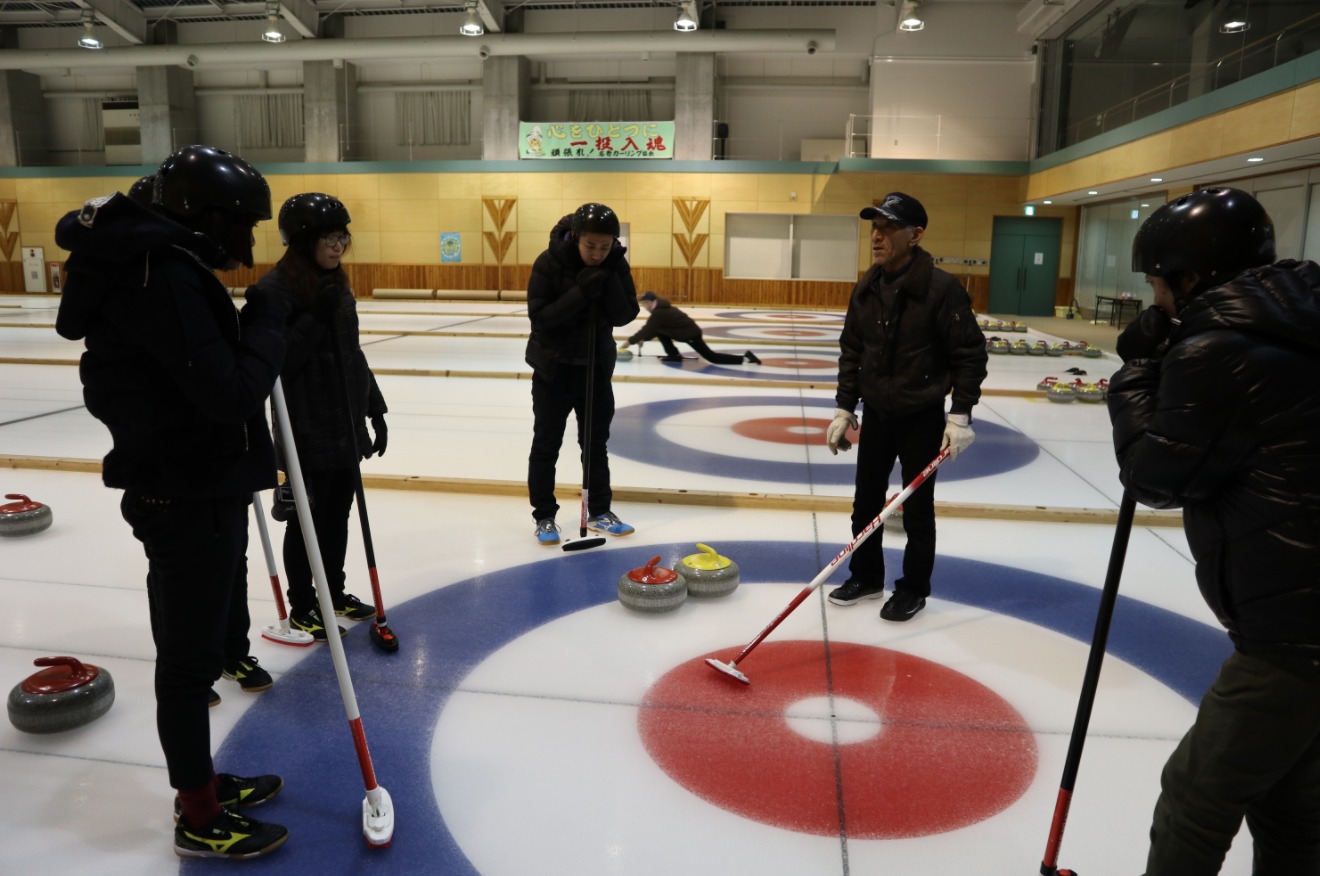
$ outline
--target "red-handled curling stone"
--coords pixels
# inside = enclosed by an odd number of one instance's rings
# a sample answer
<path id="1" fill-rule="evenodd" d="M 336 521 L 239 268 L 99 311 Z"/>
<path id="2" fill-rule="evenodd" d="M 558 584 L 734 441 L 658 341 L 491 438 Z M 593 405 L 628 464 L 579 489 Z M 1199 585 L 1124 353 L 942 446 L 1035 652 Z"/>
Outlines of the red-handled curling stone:
<path id="1" fill-rule="evenodd" d="M 686 557 L 675 568 L 685 579 L 689 594 L 693 596 L 723 596 L 729 594 L 739 585 L 739 570 L 737 564 L 729 558 L 721 555 L 713 548 L 700 542 L 696 546 L 700 552 Z"/>
<path id="2" fill-rule="evenodd" d="M 40 734 L 64 731 L 85 725 L 106 713 L 114 702 L 114 685 L 110 673 L 104 669 L 69 656 L 42 657 L 34 661 L 34 665 L 48 668 L 33 674 L 12 689 L 8 699 L 8 715 L 11 722 L 20 731 Z"/>
<path id="3" fill-rule="evenodd" d="M 13 537 L 33 534 L 49 528 L 52 522 L 52 513 L 50 508 L 42 503 L 33 501 L 25 494 L 6 494 L 5 498 L 15 501 L 0 505 L 0 536 Z"/>
<path id="4" fill-rule="evenodd" d="M 687 599 L 688 589 L 684 578 L 672 569 L 657 565 L 661 558 L 655 555 L 645 566 L 634 569 L 620 577 L 618 584 L 618 598 L 625 606 L 638 611 L 654 613 L 669 611 L 677 608 Z"/>

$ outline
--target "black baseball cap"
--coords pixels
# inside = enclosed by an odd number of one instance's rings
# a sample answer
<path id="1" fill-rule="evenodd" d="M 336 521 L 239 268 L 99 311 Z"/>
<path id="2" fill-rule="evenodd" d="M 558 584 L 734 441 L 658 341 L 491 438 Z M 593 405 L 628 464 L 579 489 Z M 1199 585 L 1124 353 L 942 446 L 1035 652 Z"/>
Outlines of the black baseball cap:
<path id="1" fill-rule="evenodd" d="M 639 301 L 653 301 L 657 300 L 657 295 L 652 291 L 647 291 L 641 297 L 640 295 Z"/>
<path id="2" fill-rule="evenodd" d="M 925 210 L 921 203 L 911 196 L 901 192 L 891 192 L 885 196 L 880 204 L 864 208 L 860 212 L 860 217 L 865 220 L 883 218 L 902 226 L 923 228 L 927 227 L 928 218 Z"/>

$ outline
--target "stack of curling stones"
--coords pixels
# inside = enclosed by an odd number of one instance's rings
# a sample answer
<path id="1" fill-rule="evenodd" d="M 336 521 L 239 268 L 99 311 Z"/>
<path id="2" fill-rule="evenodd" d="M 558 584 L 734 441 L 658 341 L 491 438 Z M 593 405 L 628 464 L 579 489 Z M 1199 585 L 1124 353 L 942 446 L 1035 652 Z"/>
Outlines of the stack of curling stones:
<path id="1" fill-rule="evenodd" d="M 641 612 L 656 613 L 677 609 L 687 598 L 689 588 L 683 577 L 673 570 L 659 565 L 661 558 L 655 555 L 645 566 L 634 569 L 621 576 L 618 583 L 618 598 L 627 607 Z"/>
<path id="2" fill-rule="evenodd" d="M 114 684 L 109 672 L 104 669 L 68 656 L 38 658 L 33 665 L 49 667 L 28 677 L 12 689 L 8 698 L 8 715 L 11 723 L 20 731 L 36 734 L 54 733 L 83 726 L 105 714 L 115 700 Z"/>
<path id="3" fill-rule="evenodd" d="M 699 543 L 696 546 L 700 552 L 685 557 L 675 569 L 685 579 L 688 593 L 694 596 L 723 596 L 729 594 L 739 585 L 739 570 L 737 564 L 727 557 L 721 555 L 710 546 Z"/>
<path id="4" fill-rule="evenodd" d="M 24 494 L 6 494 L 5 498 L 14 501 L 0 505 L 0 537 L 15 537 L 37 533 L 49 528 L 52 522 L 52 512 L 48 506 L 32 500 Z"/>

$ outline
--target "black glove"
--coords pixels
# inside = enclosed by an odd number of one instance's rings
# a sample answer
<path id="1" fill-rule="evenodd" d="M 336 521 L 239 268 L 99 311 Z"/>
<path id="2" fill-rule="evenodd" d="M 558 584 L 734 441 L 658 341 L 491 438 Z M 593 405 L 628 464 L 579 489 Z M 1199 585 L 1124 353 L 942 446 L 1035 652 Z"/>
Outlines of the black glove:
<path id="1" fill-rule="evenodd" d="M 318 320 L 329 323 L 333 321 L 335 315 L 340 309 L 344 292 L 332 275 L 326 275 L 322 279 L 314 300 L 312 310 L 313 314 Z"/>
<path id="2" fill-rule="evenodd" d="M 582 292 L 588 299 L 593 301 L 598 298 L 610 273 L 607 269 L 599 266 L 584 267 L 577 275 L 577 283 Z"/>
<path id="3" fill-rule="evenodd" d="M 240 325 L 245 327 L 262 324 L 272 327 L 283 327 L 290 313 L 290 306 L 284 295 L 266 287 L 255 285 L 248 287 L 245 293 L 245 303 L 240 314 Z"/>
<path id="4" fill-rule="evenodd" d="M 383 413 L 370 417 L 370 420 L 375 438 L 364 458 L 368 458 L 373 455 L 384 456 L 388 441 L 388 431 Z"/>
<path id="5" fill-rule="evenodd" d="M 1122 332 L 1116 340 L 1116 350 L 1122 360 L 1126 362 L 1138 359 L 1153 358 L 1162 354 L 1161 346 L 1168 338 L 1172 328 L 1172 324 L 1169 318 L 1161 309 L 1153 305 L 1146 309 L 1131 323 Z"/>

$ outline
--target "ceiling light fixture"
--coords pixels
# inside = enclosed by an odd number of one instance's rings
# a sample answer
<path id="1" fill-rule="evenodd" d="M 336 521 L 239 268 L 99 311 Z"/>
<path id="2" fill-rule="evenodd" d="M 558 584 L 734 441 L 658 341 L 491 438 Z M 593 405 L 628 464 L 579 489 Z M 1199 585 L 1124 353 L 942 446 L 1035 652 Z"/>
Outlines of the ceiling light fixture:
<path id="1" fill-rule="evenodd" d="M 82 21 L 84 33 L 77 41 L 78 46 L 86 49 L 99 50 L 103 48 L 103 43 L 94 36 L 93 29 L 95 19 L 93 10 L 89 8 L 83 9 Z"/>
<path id="2" fill-rule="evenodd" d="M 924 21 L 919 12 L 920 3 L 916 0 L 903 0 L 899 14 L 899 22 L 896 30 L 903 32 L 916 32 L 924 29 Z"/>
<path id="3" fill-rule="evenodd" d="M 1248 163 L 1259 163 L 1264 161 L 1264 157 L 1249 157 L 1247 160 Z"/>
<path id="4" fill-rule="evenodd" d="M 466 7 L 466 19 L 459 29 L 460 35 L 472 37 L 482 35 L 486 32 L 479 16 L 476 3 L 469 3 Z"/>
<path id="5" fill-rule="evenodd" d="M 280 6 L 278 2 L 267 2 L 266 7 L 267 27 L 260 37 L 263 41 L 271 43 L 281 43 L 285 41 L 286 37 L 279 28 L 278 20 L 280 13 Z"/>
<path id="6" fill-rule="evenodd" d="M 1218 28 L 1221 34 L 1234 34 L 1243 33 L 1250 29 L 1251 25 L 1247 18 L 1246 11 L 1241 3 L 1232 3 L 1227 8 L 1225 17 Z"/>
<path id="7" fill-rule="evenodd" d="M 674 30 L 681 32 L 692 32 L 697 30 L 699 26 L 699 17 L 695 0 L 684 0 L 679 4 L 679 8 L 674 25 Z"/>

